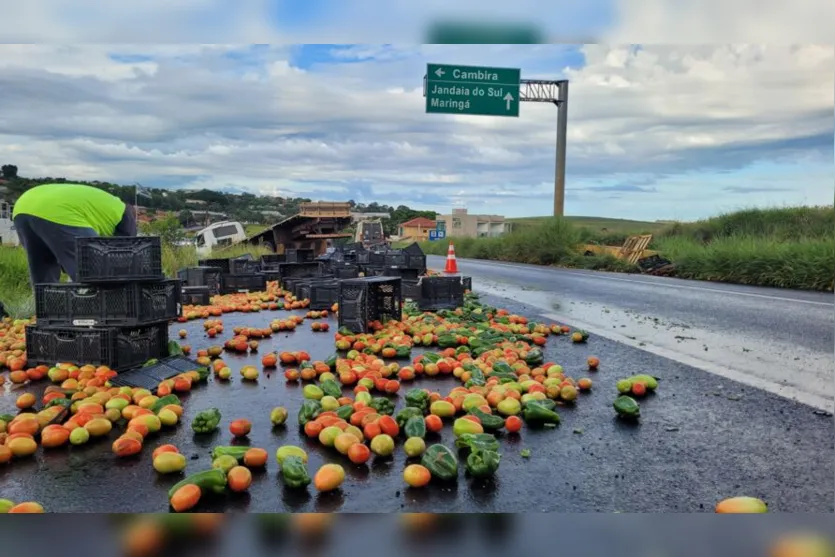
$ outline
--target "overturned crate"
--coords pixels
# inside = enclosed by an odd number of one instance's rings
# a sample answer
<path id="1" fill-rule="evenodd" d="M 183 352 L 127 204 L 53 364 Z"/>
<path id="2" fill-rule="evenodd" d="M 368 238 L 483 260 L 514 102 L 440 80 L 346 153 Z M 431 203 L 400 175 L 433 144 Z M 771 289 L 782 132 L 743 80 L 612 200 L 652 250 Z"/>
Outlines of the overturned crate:
<path id="1" fill-rule="evenodd" d="M 453 276 L 429 276 L 421 277 L 419 282 L 421 289 L 421 293 L 418 303 L 419 309 L 423 311 L 435 311 L 445 309 L 455 309 L 463 306 L 464 302 L 464 284 L 461 276 L 457 275 Z"/>
<path id="2" fill-rule="evenodd" d="M 369 332 L 374 322 L 384 323 L 390 320 L 399 320 L 402 316 L 402 304 L 401 279 L 393 277 L 365 277 L 355 279 L 343 280 L 339 282 L 338 300 L 338 324 L 340 328 L 344 327 L 355 333 Z"/>
<path id="3" fill-rule="evenodd" d="M 322 275 L 323 267 L 322 263 L 317 261 L 311 261 L 313 262 L 293 263 L 282 263 L 278 265 L 278 272 L 282 281 L 289 278 L 310 278 L 320 276 Z"/>
<path id="4" fill-rule="evenodd" d="M 328 310 L 338 301 L 340 280 L 323 280 L 321 281 L 315 281 L 310 284 L 310 309 L 315 311 Z"/>
<path id="5" fill-rule="evenodd" d="M 200 370 L 201 366 L 195 361 L 182 356 L 171 356 L 160 359 L 154 363 L 132 368 L 109 380 L 111 384 L 118 387 L 124 386 L 142 388 L 155 392 L 161 382 L 183 373 Z"/>

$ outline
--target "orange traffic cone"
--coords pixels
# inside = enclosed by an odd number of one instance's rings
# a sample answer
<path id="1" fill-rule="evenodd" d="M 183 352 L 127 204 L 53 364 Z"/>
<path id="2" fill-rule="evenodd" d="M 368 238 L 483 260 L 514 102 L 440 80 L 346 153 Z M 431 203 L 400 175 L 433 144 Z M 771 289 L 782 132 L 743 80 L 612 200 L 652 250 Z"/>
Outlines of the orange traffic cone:
<path id="1" fill-rule="evenodd" d="M 448 250 L 448 254 L 445 267 L 445 273 L 450 274 L 458 274 L 457 262 L 453 243 L 450 242 Z"/>

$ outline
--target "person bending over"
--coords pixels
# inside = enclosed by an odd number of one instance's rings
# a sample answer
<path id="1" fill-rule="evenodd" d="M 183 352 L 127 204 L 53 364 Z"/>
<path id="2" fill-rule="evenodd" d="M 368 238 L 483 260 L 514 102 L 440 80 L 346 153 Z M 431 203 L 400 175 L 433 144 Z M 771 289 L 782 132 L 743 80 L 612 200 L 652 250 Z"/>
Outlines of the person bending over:
<path id="1" fill-rule="evenodd" d="M 20 242 L 27 253 L 31 285 L 59 282 L 62 268 L 72 281 L 76 281 L 77 269 L 75 240 L 79 237 L 136 236 L 137 232 L 135 208 L 103 190 L 82 184 L 57 183 L 39 185 L 28 190 L 20 196 L 14 206 L 13 220 Z"/>

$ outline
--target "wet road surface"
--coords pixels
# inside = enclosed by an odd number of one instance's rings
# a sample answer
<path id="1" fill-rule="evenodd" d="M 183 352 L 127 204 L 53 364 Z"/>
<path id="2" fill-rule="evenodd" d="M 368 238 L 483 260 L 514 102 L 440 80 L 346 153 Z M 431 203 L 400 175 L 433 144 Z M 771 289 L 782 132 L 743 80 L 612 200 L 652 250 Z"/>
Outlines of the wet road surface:
<path id="1" fill-rule="evenodd" d="M 832 412 L 835 408 L 835 307 L 833 294 L 757 287 L 649 276 L 585 271 L 463 259 L 458 259 L 459 271 L 473 277 L 475 289 L 530 304 L 546 315 L 593 331 L 608 338 L 759 388 Z M 443 268 L 444 257 L 429 256 L 429 267 Z"/>
<path id="2" fill-rule="evenodd" d="M 307 321 L 294 332 L 263 340 L 257 355 L 223 355 L 234 371 L 232 380 L 224 384 L 213 379 L 183 398 L 185 411 L 181 424 L 149 438 L 140 456 L 116 459 L 109 447 L 122 428 L 116 427 L 109 438 L 93 441 L 84 446 L 55 448 L 0 467 L 0 498 L 38 501 L 55 512 L 167 512 L 166 490 L 184 476 L 159 476 L 151 467 L 151 452 L 159 444 L 174 443 L 188 459 L 187 474 L 210 468 L 212 446 L 231 444 L 230 420 L 250 418 L 254 426 L 246 444 L 265 448 L 271 455 L 265 472 L 255 474 L 250 492 L 204 499 L 196 510 L 223 512 L 532 512 L 711 512 L 716 502 L 730 496 L 749 495 L 763 498 L 774 512 L 832 512 L 835 484 L 833 419 L 808 407 L 593 334 L 587 345 L 574 345 L 565 337 L 550 338 L 545 358 L 562 364 L 570 377 L 592 377 L 595 387 L 572 408 L 559 408 L 563 423 L 555 429 L 502 436 L 502 464 L 494 480 L 474 480 L 461 473 L 456 484 L 414 490 L 406 487 L 401 476 L 406 463 L 400 439 L 392 459 L 372 458 L 368 465 L 356 466 L 334 451 L 300 436 L 295 417 L 302 400 L 302 385 L 288 385 L 279 370 L 252 383 L 241 381 L 238 369 L 248 363 L 260 366 L 260 355 L 275 350 L 307 350 L 316 361 L 332 354 L 333 334 L 310 332 Z M 274 455 L 277 447 L 292 443 L 308 449 L 311 478 L 321 464 L 334 461 L 346 467 L 346 481 L 339 492 L 319 495 L 312 486 L 300 492 L 283 487 Z M 615 381 L 636 373 L 650 373 L 660 378 L 657 394 L 643 401 L 640 425 L 627 425 L 614 418 Z M 202 409 L 217 406 L 223 414 L 220 431 L 208 436 L 195 436 L 189 427 L 192 417 Z M 224 315 L 225 339 L 235 325 L 264 326 L 287 311 Z M 205 337 L 201 321 L 172 325 L 172 335 L 182 327 L 190 332 L 186 342 L 195 350 L 223 342 Z M 422 379 L 402 385 L 401 394 L 413 386 L 427 386 L 444 394 L 458 383 L 453 379 Z M 285 427 L 272 430 L 269 418 L 271 407 L 287 406 L 290 416 Z M 536 309 L 503 299 L 485 298 L 489 302 L 534 318 Z M 0 395 L 0 413 L 13 412 L 17 392 Z M 427 438 L 427 445 L 439 441 L 452 446 L 452 427 L 446 427 L 439 438 Z M 599 372 L 586 372 L 586 358 L 593 354 L 602 359 Z M 530 458 L 520 456 L 521 449 L 531 449 Z"/>

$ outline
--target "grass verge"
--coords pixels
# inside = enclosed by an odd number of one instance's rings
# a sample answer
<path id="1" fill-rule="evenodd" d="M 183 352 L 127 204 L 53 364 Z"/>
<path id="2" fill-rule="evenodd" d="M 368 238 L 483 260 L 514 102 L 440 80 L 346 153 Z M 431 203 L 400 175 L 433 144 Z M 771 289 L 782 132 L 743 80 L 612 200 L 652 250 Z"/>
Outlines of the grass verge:
<path id="1" fill-rule="evenodd" d="M 682 278 L 763 286 L 824 291 L 832 291 L 835 274 L 835 207 L 796 207 L 743 210 L 696 222 L 671 224 L 656 232 L 651 247 L 676 264 L 678 276 Z M 577 246 L 583 243 L 595 242 L 612 245 L 617 243 L 586 226 L 578 226 L 568 219 L 550 218 L 533 221 L 500 238 L 453 238 L 457 255 L 461 257 L 601 270 L 636 272 L 634 267 L 609 257 L 583 257 L 577 253 Z M 420 245 L 428 254 L 445 255 L 448 242 L 425 242 Z"/>

